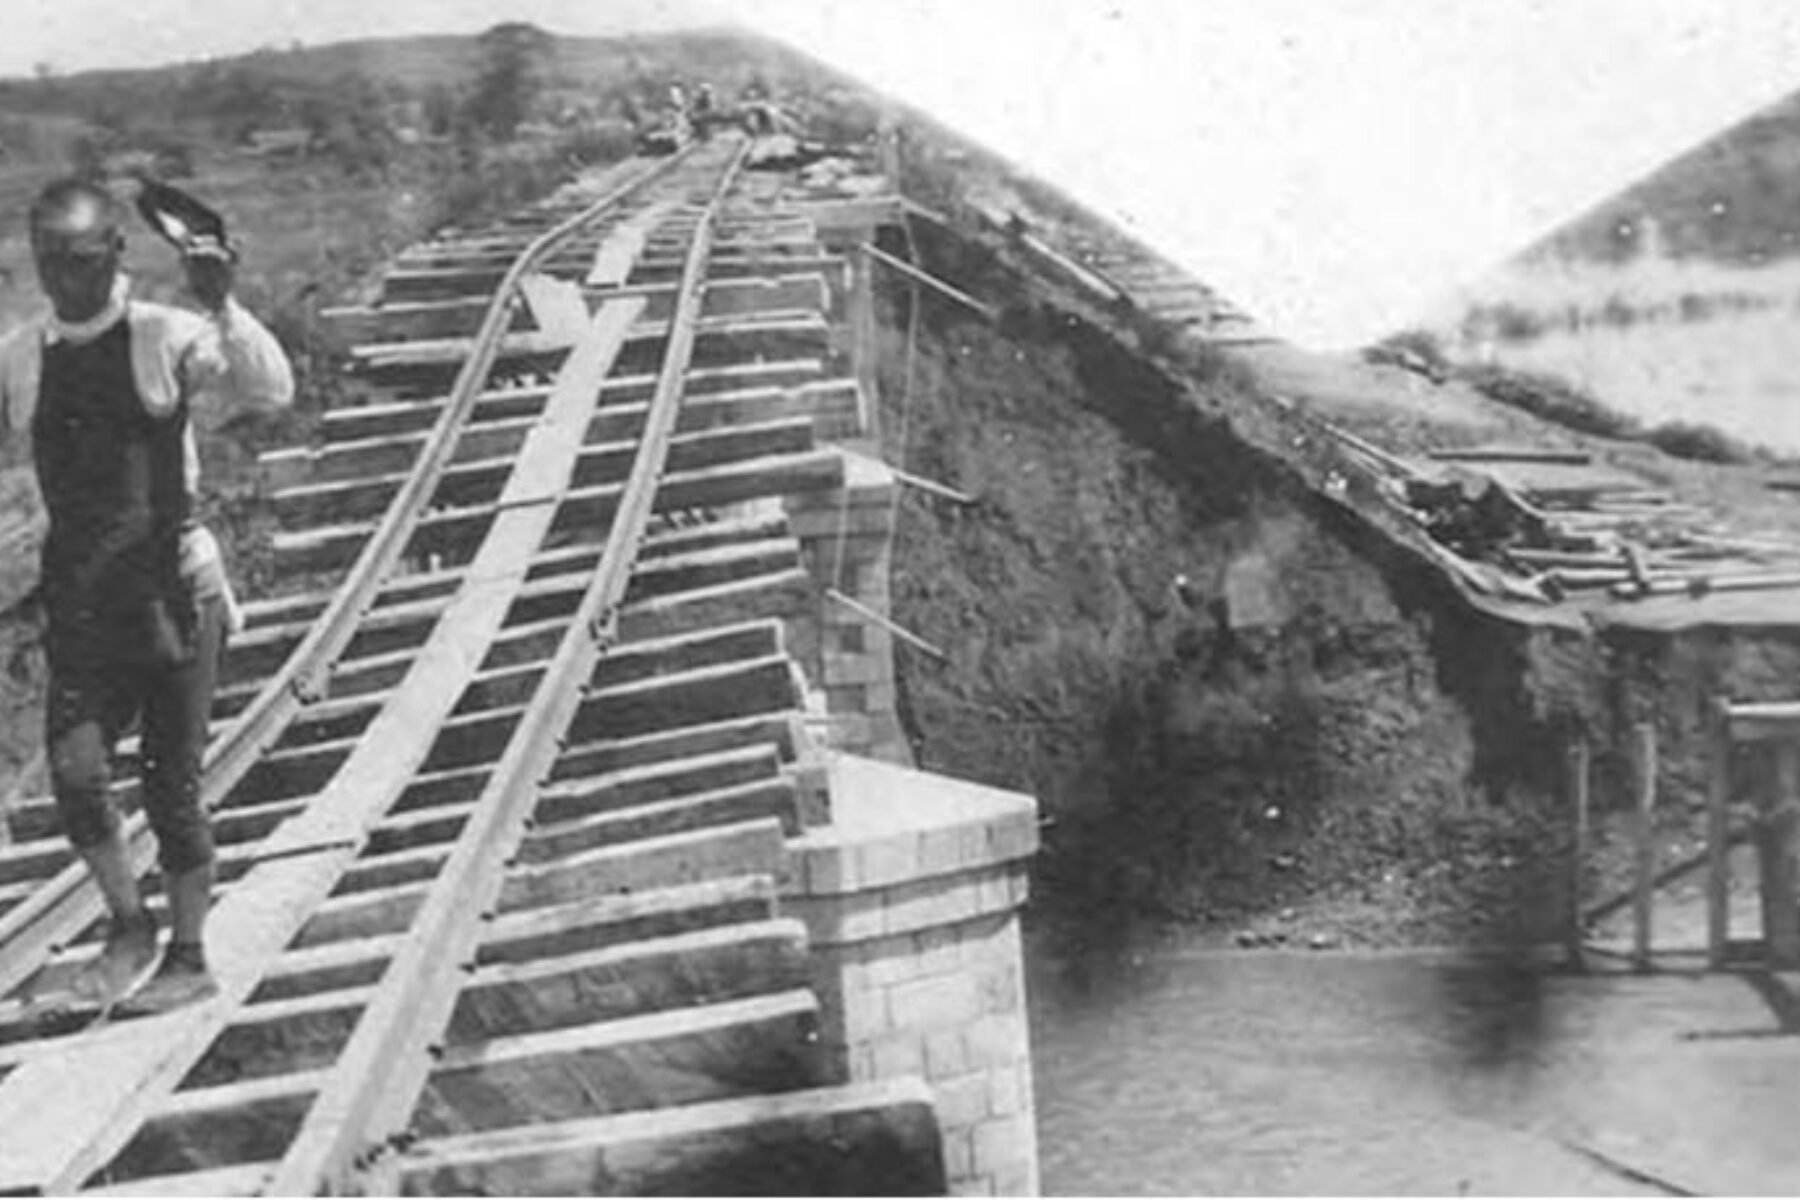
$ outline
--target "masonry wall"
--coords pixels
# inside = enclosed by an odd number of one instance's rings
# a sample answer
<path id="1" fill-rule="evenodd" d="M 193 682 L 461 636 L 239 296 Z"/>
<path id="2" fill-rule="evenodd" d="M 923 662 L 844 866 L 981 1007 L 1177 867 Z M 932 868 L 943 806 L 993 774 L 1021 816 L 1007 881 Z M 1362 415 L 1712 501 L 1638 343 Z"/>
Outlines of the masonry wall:
<path id="1" fill-rule="evenodd" d="M 1029 798 L 867 759 L 836 755 L 830 765 L 833 822 L 791 843 L 790 878 L 783 895 L 783 911 L 806 922 L 812 947 L 813 983 L 825 1009 L 823 1035 L 841 1078 L 862 1083 L 922 1076 L 931 1087 L 942 1132 L 946 1173 L 953 1195 L 1035 1195 L 1038 1178 L 1032 1078 L 1019 914 L 1028 892 L 1027 865 L 1037 846 L 1036 804 Z"/>
<path id="2" fill-rule="evenodd" d="M 912 753 L 898 718 L 893 659 L 893 634 L 882 620 L 891 608 L 889 583 L 896 483 L 890 471 L 878 461 L 847 450 L 845 487 L 788 499 L 789 524 L 801 544 L 801 559 L 818 586 L 816 639 L 804 648 L 809 660 L 803 663 L 810 682 L 823 696 L 828 725 L 825 742 L 833 748 L 910 765 Z"/>
<path id="3" fill-rule="evenodd" d="M 1033 798 L 911 769 L 912 754 L 897 712 L 890 578 L 898 481 L 878 455 L 875 324 L 869 261 L 854 248 L 872 236 L 871 216 L 853 211 L 841 246 L 849 270 L 833 287 L 834 351 L 847 355 L 857 381 L 857 430 L 836 440 L 845 450 L 843 488 L 788 497 L 785 508 L 817 597 L 810 614 L 791 624 L 789 644 L 806 678 L 810 726 L 823 749 L 813 762 L 828 818 L 789 842 L 781 910 L 804 921 L 809 933 L 812 985 L 822 1004 L 822 1037 L 839 1079 L 851 1083 L 924 1079 L 934 1100 L 949 1191 L 961 1195 L 1033 1195 L 1039 1188 L 1033 1086 L 1019 914 L 1028 894 L 1028 865 L 1037 848 L 1037 805 Z"/>

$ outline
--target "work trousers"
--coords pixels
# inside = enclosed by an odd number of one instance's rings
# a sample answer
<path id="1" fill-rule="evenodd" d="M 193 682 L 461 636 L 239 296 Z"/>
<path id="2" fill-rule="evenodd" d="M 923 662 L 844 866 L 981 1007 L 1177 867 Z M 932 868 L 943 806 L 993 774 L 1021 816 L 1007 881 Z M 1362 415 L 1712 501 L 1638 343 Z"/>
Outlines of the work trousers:
<path id="1" fill-rule="evenodd" d="M 158 857 L 165 876 L 190 871 L 212 862 L 214 851 L 210 822 L 200 803 L 200 777 L 211 709 L 226 633 L 226 607 L 221 597 L 211 596 L 198 600 L 191 652 L 175 660 L 154 654 L 143 644 L 127 644 L 87 630 L 82 651 L 58 653 L 58 638 L 51 638 L 46 736 L 53 789 L 64 833 L 78 850 L 104 841 L 119 827 L 120 816 L 109 795 L 112 753 L 119 739 L 136 721 L 141 735 L 141 789 L 143 809 L 158 840 Z"/>

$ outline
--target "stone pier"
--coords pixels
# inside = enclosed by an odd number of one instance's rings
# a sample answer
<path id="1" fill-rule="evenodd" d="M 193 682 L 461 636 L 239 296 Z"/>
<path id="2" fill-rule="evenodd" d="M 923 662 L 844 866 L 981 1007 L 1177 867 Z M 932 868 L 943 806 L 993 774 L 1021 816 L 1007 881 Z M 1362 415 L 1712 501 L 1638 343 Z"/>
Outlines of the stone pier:
<path id="1" fill-rule="evenodd" d="M 1036 804 L 1032 798 L 839 752 L 829 758 L 833 820 L 789 842 L 789 869 L 781 900 L 783 913 L 801 918 L 810 933 L 813 986 L 823 1006 L 822 1034 L 844 1080 L 870 1083 L 921 1076 L 931 1087 L 942 1134 L 946 1174 L 952 1194 L 1034 1195 L 1039 1182 L 1019 911 L 1027 895 L 1027 864 L 1037 848 Z"/>

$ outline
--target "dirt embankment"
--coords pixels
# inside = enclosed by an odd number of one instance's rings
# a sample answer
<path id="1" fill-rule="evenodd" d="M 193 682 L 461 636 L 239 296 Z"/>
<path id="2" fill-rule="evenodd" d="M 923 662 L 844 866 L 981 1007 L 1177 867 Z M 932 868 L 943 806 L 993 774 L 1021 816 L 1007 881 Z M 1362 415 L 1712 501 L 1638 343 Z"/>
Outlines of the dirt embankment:
<path id="1" fill-rule="evenodd" d="M 992 297 L 1010 292 L 1014 302 L 998 327 L 924 300 L 908 384 L 907 298 L 896 288 L 883 311 L 882 429 L 891 449 L 905 439 L 907 468 L 978 495 L 968 509 L 909 493 L 900 516 L 894 582 L 895 617 L 950 652 L 947 663 L 902 650 L 901 708 L 922 765 L 1034 792 L 1051 821 L 1037 879 L 1039 900 L 1075 933 L 1102 937 L 1140 917 L 1363 943 L 1535 935 L 1554 926 L 1563 868 L 1553 800 L 1558 764 L 1551 730 L 1583 705 L 1545 690 L 1541 676 L 1579 676 L 1586 645 L 1562 645 L 1469 612 L 1439 580 L 1367 533 L 1285 467 L 1234 435 L 1230 412 L 1250 402 L 1238 372 L 1179 384 L 1090 324 L 1037 305 L 977 248 L 945 242 L 928 247 L 933 266 Z"/>
<path id="2" fill-rule="evenodd" d="M 901 712 L 922 765 L 1035 793 L 1051 821 L 1037 875 L 1038 906 L 1065 937 L 1103 942 L 1140 923 L 1202 928 L 1220 936 L 1329 944 L 1535 942 L 1559 937 L 1570 900 L 1563 747 L 1577 734 L 1593 745 L 1599 845 L 1585 884 L 1590 902 L 1625 880 L 1629 725 L 1654 720 L 1662 749 L 1662 861 L 1696 850 L 1706 769 L 1705 703 L 1722 690 L 1744 699 L 1790 696 L 1800 672 L 1800 639 L 1777 628 L 1656 635 L 1525 628 L 1473 611 L 1441 577 L 1313 489 L 1268 440 L 1256 376 L 1224 363 L 1175 378 L 1098 327 L 1047 306 L 980 246 L 940 237 L 923 248 L 933 269 L 1006 309 L 995 326 L 931 297 L 921 301 L 908 372 L 909 296 L 896 284 L 884 298 L 881 397 L 888 456 L 979 497 L 969 508 L 909 492 L 900 511 L 893 583 L 895 618 L 949 652 L 947 662 L 900 650 Z M 1747 786 L 1761 768 L 1752 760 L 1738 770 Z"/>

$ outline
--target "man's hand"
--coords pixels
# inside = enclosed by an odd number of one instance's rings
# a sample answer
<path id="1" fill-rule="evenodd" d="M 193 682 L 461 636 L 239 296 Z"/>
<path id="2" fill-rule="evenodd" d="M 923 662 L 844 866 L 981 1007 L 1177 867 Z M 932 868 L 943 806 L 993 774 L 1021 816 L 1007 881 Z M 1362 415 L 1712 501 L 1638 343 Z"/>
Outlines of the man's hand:
<path id="1" fill-rule="evenodd" d="M 234 282 L 236 256 L 234 251 L 209 240 L 195 245 L 184 254 L 183 260 L 189 291 L 203 307 L 212 312 L 220 312 L 229 296 Z"/>

